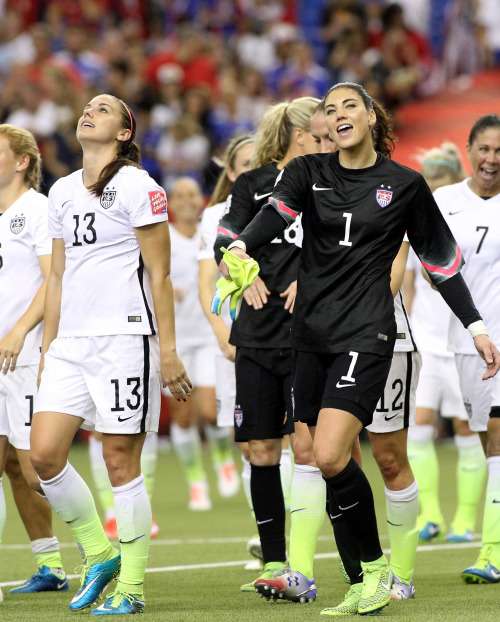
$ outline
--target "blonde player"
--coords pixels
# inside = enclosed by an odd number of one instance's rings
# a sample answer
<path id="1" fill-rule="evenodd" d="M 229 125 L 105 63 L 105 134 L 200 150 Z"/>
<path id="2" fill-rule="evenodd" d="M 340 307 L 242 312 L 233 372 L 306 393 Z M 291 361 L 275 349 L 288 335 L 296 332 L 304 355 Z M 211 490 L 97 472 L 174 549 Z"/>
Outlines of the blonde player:
<path id="1" fill-rule="evenodd" d="M 41 176 L 41 156 L 32 133 L 13 125 L 3 124 L 0 128 L 0 240 L 0 418 L 0 541 L 6 517 L 1 475 L 6 461 L 9 442 L 15 447 L 17 455 L 9 470 L 14 480 L 14 497 L 29 536 L 38 571 L 22 585 L 11 589 L 10 593 L 29 593 L 68 589 L 68 582 L 62 566 L 58 541 L 52 530 L 51 510 L 48 504 L 26 485 L 26 480 L 35 485 L 38 479 L 29 459 L 29 439 L 42 337 L 42 320 L 46 281 L 50 268 L 51 241 L 47 229 L 47 198 L 38 192 Z"/>
<path id="2" fill-rule="evenodd" d="M 187 399 L 191 385 L 175 347 L 173 296 L 169 273 L 170 251 L 165 192 L 139 166 L 139 149 L 133 141 L 137 125 L 129 107 L 116 97 L 104 94 L 94 97 L 84 108 L 75 133 L 83 151 L 83 169 L 57 181 L 49 193 L 49 231 L 53 239 L 52 265 L 47 287 L 42 348 L 41 380 L 32 424 L 31 460 L 39 476 L 43 492 L 61 519 L 68 524 L 85 557 L 80 588 L 70 603 L 70 610 L 80 610 L 94 603 L 111 580 L 118 576 L 118 584 L 112 595 L 92 613 L 99 615 L 130 614 L 144 611 L 143 581 L 148 554 L 152 514 L 140 466 L 141 449 L 147 432 L 157 430 L 160 408 L 160 384 L 167 385 L 176 399 Z M 104 532 L 89 488 L 67 460 L 74 434 L 86 422 L 103 434 L 103 451 L 113 491 L 121 553 L 111 545 Z"/>

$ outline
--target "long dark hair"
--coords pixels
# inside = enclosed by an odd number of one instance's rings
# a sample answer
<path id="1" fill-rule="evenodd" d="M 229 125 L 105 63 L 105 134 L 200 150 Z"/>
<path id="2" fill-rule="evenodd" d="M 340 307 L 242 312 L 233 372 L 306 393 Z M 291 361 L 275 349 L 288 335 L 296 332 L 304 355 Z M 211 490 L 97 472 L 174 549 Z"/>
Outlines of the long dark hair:
<path id="1" fill-rule="evenodd" d="M 140 150 L 139 146 L 133 140 L 136 134 L 136 120 L 130 108 L 119 98 L 112 96 L 120 104 L 121 110 L 121 114 L 122 128 L 131 130 L 131 137 L 126 141 L 120 141 L 117 153 L 116 158 L 105 166 L 101 172 L 98 181 L 88 188 L 91 194 L 100 197 L 108 184 L 121 168 L 125 166 L 133 166 L 137 168 L 142 168 L 140 163 L 141 159 Z"/>
<path id="2" fill-rule="evenodd" d="M 367 110 L 374 110 L 376 117 L 376 123 L 371 129 L 374 150 L 391 159 L 395 146 L 396 139 L 393 133 L 393 124 L 391 115 L 385 109 L 381 103 L 371 97 L 361 85 L 351 82 L 345 82 L 336 84 L 329 89 L 323 99 L 323 106 L 328 96 L 331 92 L 340 88 L 346 88 L 355 91 L 361 98 Z"/>

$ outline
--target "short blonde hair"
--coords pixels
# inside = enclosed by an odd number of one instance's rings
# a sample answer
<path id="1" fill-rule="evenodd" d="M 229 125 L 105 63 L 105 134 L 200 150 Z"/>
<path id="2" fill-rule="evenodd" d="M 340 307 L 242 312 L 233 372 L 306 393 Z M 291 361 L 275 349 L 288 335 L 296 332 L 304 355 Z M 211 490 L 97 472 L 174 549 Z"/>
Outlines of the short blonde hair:
<path id="1" fill-rule="evenodd" d="M 438 147 L 433 148 L 420 154 L 417 158 L 420 162 L 422 175 L 427 179 L 437 179 L 446 175 L 451 175 L 455 183 L 463 180 L 466 176 L 460 153 L 456 145 L 450 142 L 444 142 Z"/>
<path id="2" fill-rule="evenodd" d="M 41 169 L 41 155 L 35 139 L 32 133 L 25 129 L 11 124 L 0 124 L 0 134 L 3 134 L 7 139 L 11 149 L 17 157 L 21 157 L 25 155 L 29 156 L 30 160 L 29 164 L 25 172 L 24 181 L 24 185 L 29 189 L 39 190 L 42 178 Z"/>
<path id="3" fill-rule="evenodd" d="M 299 128 L 307 132 L 311 130 L 311 118 L 320 102 L 316 97 L 302 97 L 293 100 L 289 103 L 283 102 L 271 106 L 264 115 L 257 130 L 254 155 L 252 159 L 252 168 L 257 168 L 271 162 L 278 162 L 283 159 L 290 145 L 294 128 Z"/>

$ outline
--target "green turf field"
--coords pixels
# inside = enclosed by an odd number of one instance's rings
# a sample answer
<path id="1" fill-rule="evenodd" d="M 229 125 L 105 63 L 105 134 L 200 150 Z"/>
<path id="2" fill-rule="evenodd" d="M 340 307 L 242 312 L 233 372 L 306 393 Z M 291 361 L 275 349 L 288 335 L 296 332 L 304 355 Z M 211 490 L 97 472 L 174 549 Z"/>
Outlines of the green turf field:
<path id="1" fill-rule="evenodd" d="M 333 544 L 329 522 L 325 523 L 318 547 L 315 570 L 318 598 L 313 604 L 275 603 L 267 602 L 256 595 L 239 593 L 239 585 L 255 578 L 255 574 L 242 568 L 248 559 L 245 547 L 247 540 L 256 533 L 242 493 L 233 499 L 220 499 L 212 479 L 212 498 L 214 510 L 197 513 L 187 511 L 187 490 L 175 456 L 171 453 L 160 453 L 153 507 L 161 534 L 151 542 L 149 570 L 146 576 L 146 618 L 153 621 L 190 622 L 200 621 L 243 622 L 288 622 L 331 619 L 319 616 L 321 608 L 338 604 L 346 590 L 339 573 L 336 550 Z M 435 544 L 422 546 L 417 555 L 415 578 L 416 600 L 394 602 L 384 610 L 383 616 L 394 621 L 457 622 L 486 622 L 500 620 L 500 585 L 464 585 L 459 578 L 459 571 L 475 561 L 479 544 L 449 545 L 440 538 Z M 70 592 L 13 596 L 6 594 L 11 586 L 26 578 L 35 571 L 28 540 L 13 506 L 8 479 L 4 477 L 8 509 L 8 519 L 1 546 L 0 583 L 4 593 L 4 602 L 0 604 L 0 620 L 7 622 L 65 621 L 85 618 L 89 612 L 69 613 L 68 604 L 79 584 L 76 578 L 70 580 Z M 454 508 L 455 496 L 454 489 L 455 455 L 453 448 L 443 445 L 439 450 L 444 517 L 450 521 Z M 373 486 L 383 547 L 387 549 L 388 541 L 385 525 L 385 504 L 382 481 L 368 452 L 364 447 L 366 471 Z M 61 541 L 65 570 L 70 574 L 81 561 L 69 529 L 54 516 L 55 531 Z M 87 447 L 76 444 L 72 451 L 71 462 L 90 483 Z"/>

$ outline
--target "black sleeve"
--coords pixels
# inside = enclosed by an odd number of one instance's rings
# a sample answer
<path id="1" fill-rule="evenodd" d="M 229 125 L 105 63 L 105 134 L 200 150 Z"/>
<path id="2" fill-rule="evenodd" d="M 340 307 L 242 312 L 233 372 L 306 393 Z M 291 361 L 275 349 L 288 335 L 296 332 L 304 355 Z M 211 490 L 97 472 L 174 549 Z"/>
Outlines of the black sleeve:
<path id="1" fill-rule="evenodd" d="M 458 273 L 444 281 L 439 282 L 436 285 L 439 292 L 452 311 L 466 328 L 472 323 L 482 319 L 479 313 L 475 307 L 469 290 L 461 274 Z"/>
<path id="2" fill-rule="evenodd" d="M 412 247 L 429 275 L 432 282 L 436 286 L 459 273 L 464 262 L 461 251 L 436 203 L 432 194 L 423 177 L 417 175 L 408 194 L 408 214 L 407 233 Z"/>
<path id="3" fill-rule="evenodd" d="M 272 204 L 268 203 L 262 209 L 246 228 L 238 238 L 245 242 L 248 253 L 258 247 L 269 243 L 289 225 L 276 210 L 272 208 Z"/>
<path id="4" fill-rule="evenodd" d="M 254 215 L 250 189 L 247 177 L 244 173 L 238 177 L 233 185 L 229 209 L 224 215 L 218 224 L 216 240 L 214 244 L 214 255 L 218 265 L 222 259 L 221 247 L 227 247 L 230 243 L 234 241 L 252 219 Z"/>

